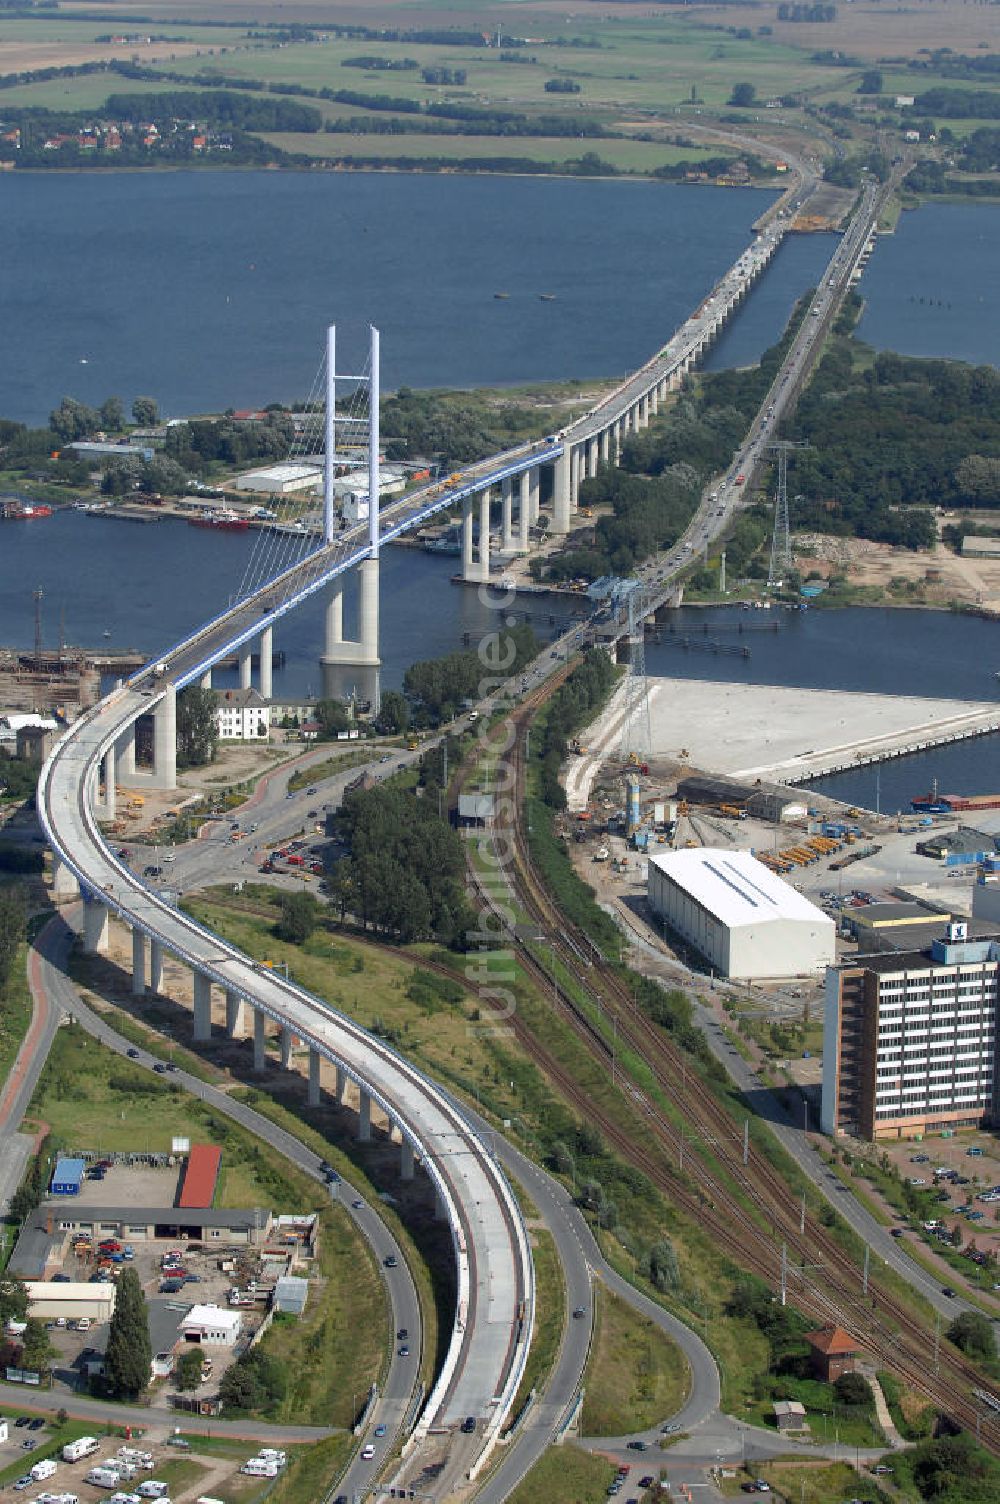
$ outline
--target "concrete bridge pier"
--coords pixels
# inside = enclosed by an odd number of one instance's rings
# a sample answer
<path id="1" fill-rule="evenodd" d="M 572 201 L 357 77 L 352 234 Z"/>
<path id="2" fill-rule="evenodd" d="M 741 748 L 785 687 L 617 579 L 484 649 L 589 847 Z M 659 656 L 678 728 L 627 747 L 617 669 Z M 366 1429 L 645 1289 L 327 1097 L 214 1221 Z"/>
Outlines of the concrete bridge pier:
<path id="1" fill-rule="evenodd" d="M 294 1033 L 286 1026 L 282 1026 L 280 1034 L 280 1063 L 283 1069 L 288 1069 L 290 1065 L 294 1038 Z"/>
<path id="2" fill-rule="evenodd" d="M 597 473 L 599 462 L 599 442 L 597 436 L 593 436 L 588 442 L 587 472 L 588 478 L 594 478 Z"/>
<path id="3" fill-rule="evenodd" d="M 479 580 L 485 583 L 489 581 L 490 573 L 490 534 L 491 490 L 488 488 L 479 494 L 479 541 L 478 545 L 479 567 Z"/>
<path id="4" fill-rule="evenodd" d="M 242 644 L 238 651 L 238 660 L 239 682 L 240 688 L 245 690 L 252 687 L 252 657 L 250 644 Z"/>
<path id="5" fill-rule="evenodd" d="M 116 778 L 118 783 L 127 786 L 133 781 L 135 773 L 135 726 L 133 722 L 115 743 Z"/>
<path id="6" fill-rule="evenodd" d="M 55 899 L 74 899 L 78 896 L 79 890 L 77 880 L 71 869 L 62 862 L 54 853 L 52 863 L 52 889 Z"/>
<path id="7" fill-rule="evenodd" d="M 196 1043 L 211 1041 L 211 981 L 209 976 L 195 970 L 193 979 L 194 985 L 194 1021 L 193 1038 Z"/>
<path id="8" fill-rule="evenodd" d="M 513 525 L 513 477 L 505 477 L 501 484 L 502 518 L 501 549 L 506 555 L 514 551 Z"/>
<path id="9" fill-rule="evenodd" d="M 556 534 L 565 534 L 569 531 L 571 504 L 571 464 L 569 452 L 565 447 L 555 461 L 554 468 L 551 533 Z"/>
<path id="10" fill-rule="evenodd" d="M 529 486 L 529 525 L 534 526 L 538 523 L 540 515 L 540 467 L 534 467 L 528 472 L 530 477 Z"/>
<path id="11" fill-rule="evenodd" d="M 146 936 L 137 926 L 132 932 L 132 982 L 131 989 L 134 996 L 144 996 L 146 989 L 145 969 L 146 955 Z"/>
<path id="12" fill-rule="evenodd" d="M 317 1050 L 310 1048 L 309 1055 L 309 1067 L 307 1091 L 307 1105 L 311 1107 L 318 1107 L 320 1103 L 320 1074 L 322 1058 Z"/>
<path id="13" fill-rule="evenodd" d="M 324 665 L 346 664 L 376 668 L 380 666 L 379 647 L 379 562 L 377 558 L 365 558 L 358 567 L 359 587 L 359 639 L 345 641 L 343 619 L 344 580 L 339 576 L 332 581 L 327 599 L 324 649 L 321 661 Z M 265 674 L 270 687 L 271 664 L 270 627 L 261 634 L 262 694 Z M 265 670 L 265 645 L 267 665 Z"/>
<path id="14" fill-rule="evenodd" d="M 414 1180 L 415 1160 L 413 1145 L 404 1137 L 401 1142 L 400 1153 L 400 1174 L 403 1181 L 410 1181 Z"/>
<path id="15" fill-rule="evenodd" d="M 267 1016 L 262 1010 L 254 1009 L 253 1051 L 253 1070 L 257 1073 L 263 1073 L 266 1068 L 266 1034 Z"/>
<path id="16" fill-rule="evenodd" d="M 155 939 L 150 939 L 149 968 L 149 991 L 155 995 L 161 990 L 163 969 L 163 955 L 161 942 Z"/>
<path id="17" fill-rule="evenodd" d="M 584 456 L 582 446 L 574 445 L 570 447 L 570 512 L 577 511 L 579 498 L 579 488 L 582 476 Z"/>
<path id="18" fill-rule="evenodd" d="M 658 415 L 659 409 L 659 382 L 652 390 L 649 396 L 649 410 L 650 416 L 654 417 Z"/>
<path id="19" fill-rule="evenodd" d="M 519 478 L 518 515 L 518 533 L 516 545 L 516 550 L 521 553 L 529 552 L 530 545 L 531 505 L 531 479 L 533 471 L 523 471 Z"/>
<path id="20" fill-rule="evenodd" d="M 242 999 L 239 993 L 227 988 L 225 995 L 225 1033 L 229 1039 L 235 1038 L 242 1028 Z"/>
<path id="21" fill-rule="evenodd" d="M 360 1092 L 358 1135 L 358 1142 L 371 1142 L 371 1096 L 363 1087 Z"/>
<path id="22" fill-rule="evenodd" d="M 115 749 L 112 745 L 105 753 L 102 759 L 102 770 L 104 786 L 104 792 L 101 804 L 104 818 L 112 822 L 116 819 Z"/>
<path id="23" fill-rule="evenodd" d="M 345 1071 L 338 1064 L 335 1068 L 335 1098 L 338 1104 L 343 1105 L 345 1097 L 347 1082 L 347 1076 Z"/>
<path id="24" fill-rule="evenodd" d="M 271 626 L 267 626 L 262 631 L 259 639 L 260 681 L 260 694 L 265 699 L 271 699 L 273 691 L 273 630 Z"/>
<path id="25" fill-rule="evenodd" d="M 205 690 L 212 690 L 212 670 L 210 666 L 202 675 L 199 681 L 199 687 Z"/>
<path id="26" fill-rule="evenodd" d="M 176 789 L 176 689 L 169 683 L 153 712 L 153 767 L 148 782 L 151 788 L 164 790 Z"/>
<path id="27" fill-rule="evenodd" d="M 465 496 L 462 502 L 461 534 L 462 538 L 462 578 L 466 581 L 474 580 L 473 525 L 473 500 L 472 496 Z"/>
<path id="28" fill-rule="evenodd" d="M 85 954 L 102 954 L 108 951 L 108 909 L 99 899 L 87 897 L 84 904 L 84 922 L 83 945 Z"/>

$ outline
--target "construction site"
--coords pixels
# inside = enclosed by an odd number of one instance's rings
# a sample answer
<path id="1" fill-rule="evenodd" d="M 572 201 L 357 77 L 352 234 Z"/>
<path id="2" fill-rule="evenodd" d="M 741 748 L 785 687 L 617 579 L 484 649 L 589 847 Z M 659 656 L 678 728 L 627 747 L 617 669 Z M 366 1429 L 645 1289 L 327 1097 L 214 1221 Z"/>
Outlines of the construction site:
<path id="1" fill-rule="evenodd" d="M 0 708 L 7 710 L 56 714 L 62 719 L 72 719 L 80 711 L 96 704 L 101 694 L 103 681 L 111 677 L 127 676 L 142 666 L 147 656 L 136 650 L 91 649 L 66 644 L 61 624 L 58 647 L 44 647 L 42 613 L 43 591 L 37 588 L 33 593 L 34 609 L 34 639 L 32 649 L 0 645 Z"/>

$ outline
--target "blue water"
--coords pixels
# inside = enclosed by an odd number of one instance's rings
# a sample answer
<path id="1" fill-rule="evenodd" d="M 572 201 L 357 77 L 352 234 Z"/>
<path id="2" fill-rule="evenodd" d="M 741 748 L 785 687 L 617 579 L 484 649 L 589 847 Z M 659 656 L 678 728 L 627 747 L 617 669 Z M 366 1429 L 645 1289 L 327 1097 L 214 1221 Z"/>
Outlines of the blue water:
<path id="1" fill-rule="evenodd" d="M 786 237 L 765 273 L 711 349 L 703 363 L 706 370 L 718 370 L 749 365 L 756 362 L 768 344 L 776 342 L 788 321 L 796 302 L 805 289 L 817 285 L 836 248 L 837 237 L 830 234 L 811 234 Z"/>
<path id="2" fill-rule="evenodd" d="M 860 285 L 867 305 L 858 330 L 860 337 L 877 347 L 909 355 L 956 358 L 976 364 L 997 364 L 1000 322 L 1000 203 L 959 204 L 931 202 L 901 216 L 895 235 L 880 237 Z"/>
<path id="3" fill-rule="evenodd" d="M 467 386 L 622 373 L 640 364 L 673 332 L 752 238 L 752 223 L 774 197 L 764 190 L 713 190 L 691 185 L 395 174 L 112 173 L 0 175 L 0 328 L 0 415 L 38 423 L 66 393 L 96 405 L 108 395 L 153 395 L 168 416 L 291 400 L 307 395 L 320 364 L 324 327 L 337 323 L 340 370 L 360 370 L 370 322 L 382 330 L 382 386 Z M 761 334 L 765 346 L 777 334 L 781 320 Z"/>

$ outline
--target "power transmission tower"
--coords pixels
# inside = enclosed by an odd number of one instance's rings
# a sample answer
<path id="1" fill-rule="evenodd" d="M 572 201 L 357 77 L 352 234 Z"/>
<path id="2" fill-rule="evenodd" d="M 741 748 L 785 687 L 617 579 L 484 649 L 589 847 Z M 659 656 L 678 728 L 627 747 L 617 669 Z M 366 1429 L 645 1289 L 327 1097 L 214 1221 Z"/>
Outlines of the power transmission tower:
<path id="1" fill-rule="evenodd" d="M 766 447 L 778 454 L 778 479 L 775 504 L 768 582 L 769 587 L 779 586 L 792 565 L 792 559 L 787 491 L 787 457 L 790 450 L 809 448 L 808 444 L 789 441 L 776 441 Z"/>

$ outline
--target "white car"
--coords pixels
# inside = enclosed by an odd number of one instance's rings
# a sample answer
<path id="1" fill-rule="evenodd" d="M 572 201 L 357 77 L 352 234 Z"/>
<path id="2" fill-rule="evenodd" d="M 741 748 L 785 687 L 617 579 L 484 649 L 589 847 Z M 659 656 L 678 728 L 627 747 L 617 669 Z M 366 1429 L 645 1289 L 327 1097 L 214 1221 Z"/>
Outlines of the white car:
<path id="1" fill-rule="evenodd" d="M 369 1442 L 363 1449 L 361 1454 L 362 1460 L 368 1461 L 373 1459 L 375 1455 L 375 1446 Z"/>

